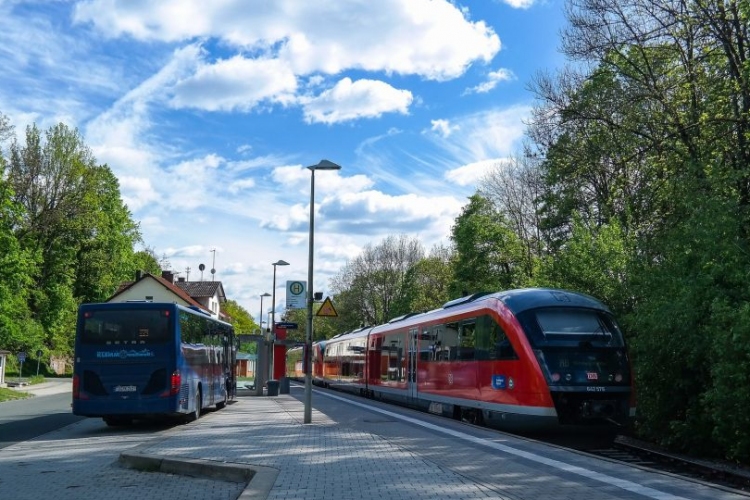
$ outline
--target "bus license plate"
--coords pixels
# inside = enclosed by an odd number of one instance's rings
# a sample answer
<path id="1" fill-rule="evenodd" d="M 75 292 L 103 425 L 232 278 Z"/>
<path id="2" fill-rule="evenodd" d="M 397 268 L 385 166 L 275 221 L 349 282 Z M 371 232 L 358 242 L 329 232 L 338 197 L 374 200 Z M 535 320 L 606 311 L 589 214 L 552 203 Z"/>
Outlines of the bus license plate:
<path id="1" fill-rule="evenodd" d="M 114 391 L 117 392 L 136 392 L 137 389 L 136 386 L 130 385 L 126 386 L 115 386 Z"/>

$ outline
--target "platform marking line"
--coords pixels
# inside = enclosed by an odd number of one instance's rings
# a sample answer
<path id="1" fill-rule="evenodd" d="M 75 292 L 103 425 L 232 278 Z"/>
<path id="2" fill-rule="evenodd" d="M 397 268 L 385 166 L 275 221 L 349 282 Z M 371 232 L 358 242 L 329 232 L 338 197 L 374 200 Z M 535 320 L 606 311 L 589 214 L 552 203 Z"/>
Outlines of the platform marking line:
<path id="1" fill-rule="evenodd" d="M 604 474 L 556 460 L 547 458 L 537 454 L 517 449 L 509 446 L 479 438 L 457 431 L 402 415 L 393 412 L 354 401 L 338 396 L 326 393 L 314 391 L 323 396 L 379 413 L 435 431 L 513 455 L 567 472 L 623 489 L 640 495 L 658 500 L 688 500 L 683 497 L 677 496 L 629 481 Z"/>

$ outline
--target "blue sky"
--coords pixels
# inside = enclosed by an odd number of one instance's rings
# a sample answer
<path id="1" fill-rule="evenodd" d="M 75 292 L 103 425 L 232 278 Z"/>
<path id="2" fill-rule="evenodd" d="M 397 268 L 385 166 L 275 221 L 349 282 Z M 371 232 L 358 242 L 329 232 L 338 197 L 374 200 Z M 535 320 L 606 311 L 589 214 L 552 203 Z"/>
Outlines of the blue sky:
<path id="1" fill-rule="evenodd" d="M 42 130 L 59 122 L 78 128 L 99 163 L 106 163 L 118 177 L 123 198 L 140 226 L 146 245 L 170 262 L 172 270 L 192 281 L 200 279 L 199 263 L 207 266 L 202 278 L 208 280 L 215 258 L 216 279 L 222 281 L 228 297 L 241 303 L 258 320 L 261 293 L 272 291 L 273 263 L 282 258 L 292 265 L 277 268 L 276 311 L 284 308 L 286 280 L 307 280 L 310 166 L 325 158 L 342 166 L 338 172 L 317 172 L 315 179 L 315 291 L 329 292 L 328 280 L 367 244 L 378 245 L 386 236 L 405 234 L 419 238 L 426 250 L 448 241 L 451 225 L 484 173 L 519 151 L 534 97 L 527 88 L 536 73 L 553 71 L 564 63 L 557 46 L 564 21 L 561 1 L 549 0 L 273 0 L 159 0 L 0 0 L 0 64 L 3 69 L 0 111 L 9 117 L 20 139 L 26 126 L 35 122 Z"/>

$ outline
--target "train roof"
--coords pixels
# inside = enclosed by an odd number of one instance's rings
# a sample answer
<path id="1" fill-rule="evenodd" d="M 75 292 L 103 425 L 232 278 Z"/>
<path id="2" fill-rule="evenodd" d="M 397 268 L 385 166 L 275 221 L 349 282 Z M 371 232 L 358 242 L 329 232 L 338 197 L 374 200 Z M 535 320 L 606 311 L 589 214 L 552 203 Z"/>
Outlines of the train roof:
<path id="1" fill-rule="evenodd" d="M 495 297 L 500 300 L 515 314 L 531 309 L 542 307 L 576 307 L 598 309 L 610 312 L 609 308 L 600 301 L 593 297 L 582 293 L 562 289 L 542 288 L 527 288 L 495 293 L 487 297 Z"/>
<path id="2" fill-rule="evenodd" d="M 422 313 L 412 313 L 397 317 L 381 325 L 364 327 L 356 330 L 343 333 L 331 338 L 329 342 L 356 338 L 367 335 L 373 330 L 378 331 L 392 327 L 396 323 L 403 323 L 409 325 L 425 320 L 430 321 L 449 314 L 454 309 L 471 309 L 486 301 L 495 300 L 502 302 L 512 313 L 517 314 L 532 309 L 547 307 L 573 307 L 594 309 L 611 312 L 608 307 L 594 297 L 581 293 L 562 289 L 544 288 L 525 288 L 498 292 L 480 292 L 447 302 L 440 308 Z"/>

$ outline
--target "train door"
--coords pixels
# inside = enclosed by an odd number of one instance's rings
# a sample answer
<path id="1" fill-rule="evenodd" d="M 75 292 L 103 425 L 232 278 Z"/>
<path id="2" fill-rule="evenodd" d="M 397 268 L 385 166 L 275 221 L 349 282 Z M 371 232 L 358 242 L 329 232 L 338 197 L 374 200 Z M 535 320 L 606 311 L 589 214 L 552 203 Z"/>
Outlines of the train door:
<path id="1" fill-rule="evenodd" d="M 418 368 L 417 366 L 419 358 L 419 328 L 411 328 L 408 333 L 409 344 L 408 345 L 407 378 L 408 397 L 416 399 L 418 395 L 418 376 L 417 378 Z"/>

